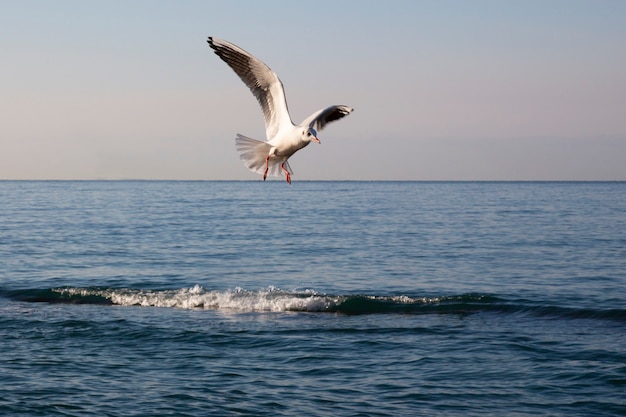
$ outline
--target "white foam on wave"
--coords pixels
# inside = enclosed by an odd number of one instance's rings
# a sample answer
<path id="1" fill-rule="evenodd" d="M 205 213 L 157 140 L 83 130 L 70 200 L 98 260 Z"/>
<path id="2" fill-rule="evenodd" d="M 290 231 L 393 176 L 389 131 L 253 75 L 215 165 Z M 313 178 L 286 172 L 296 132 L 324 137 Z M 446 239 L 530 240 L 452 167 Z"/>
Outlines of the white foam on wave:
<path id="1" fill-rule="evenodd" d="M 169 290 L 152 290 L 117 288 L 57 288 L 51 290 L 68 297 L 101 297 L 116 305 L 131 306 L 167 307 L 171 308 L 228 310 L 242 312 L 284 312 L 288 311 L 311 312 L 337 311 L 343 303 L 352 297 L 348 296 L 334 296 L 318 293 L 312 290 L 297 290 L 285 291 L 272 286 L 265 289 L 255 290 L 245 290 L 241 288 L 236 288 L 232 290 L 206 290 L 196 283 L 193 287 Z M 442 298 L 410 297 L 405 295 L 389 296 L 362 295 L 353 297 L 378 302 L 386 302 L 400 305 L 431 304 L 440 304 Z"/>
<path id="2" fill-rule="evenodd" d="M 205 309 L 226 310 L 246 312 L 282 312 L 286 311 L 317 312 L 331 310 L 341 302 L 341 298 L 318 294 L 312 290 L 298 291 L 285 291 L 272 287 L 266 289 L 250 291 L 239 288 L 221 291 L 211 290 L 207 291 L 198 284 L 193 287 L 174 290 L 105 289 L 100 290 L 92 289 L 67 288 L 56 290 L 70 295 L 89 296 L 100 296 L 111 300 L 113 304 L 128 306 L 143 306 L 197 309 Z"/>

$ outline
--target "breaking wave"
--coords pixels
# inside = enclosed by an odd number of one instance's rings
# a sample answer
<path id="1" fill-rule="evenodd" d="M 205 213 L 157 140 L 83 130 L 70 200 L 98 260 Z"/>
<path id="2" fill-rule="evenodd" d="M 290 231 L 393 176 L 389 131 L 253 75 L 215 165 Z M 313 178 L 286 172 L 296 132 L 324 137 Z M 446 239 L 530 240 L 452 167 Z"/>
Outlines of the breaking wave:
<path id="1" fill-rule="evenodd" d="M 626 309 L 569 308 L 551 305 L 540 305 L 521 300 L 506 300 L 493 295 L 473 293 L 459 295 L 435 297 L 421 297 L 402 295 L 332 295 L 319 293 L 313 290 L 284 290 L 274 287 L 258 290 L 247 290 L 240 288 L 229 290 L 207 290 L 198 284 L 190 288 L 159 290 L 90 287 L 84 288 L 64 287 L 45 289 L 30 289 L 9 291 L 1 294 L 17 301 L 77 304 L 90 304 L 194 309 L 205 309 L 238 312 L 322 312 L 348 314 L 370 314 L 391 313 L 414 314 L 469 314 L 481 312 L 511 313 L 532 314 L 538 316 L 579 319 L 605 319 L 626 322 Z"/>

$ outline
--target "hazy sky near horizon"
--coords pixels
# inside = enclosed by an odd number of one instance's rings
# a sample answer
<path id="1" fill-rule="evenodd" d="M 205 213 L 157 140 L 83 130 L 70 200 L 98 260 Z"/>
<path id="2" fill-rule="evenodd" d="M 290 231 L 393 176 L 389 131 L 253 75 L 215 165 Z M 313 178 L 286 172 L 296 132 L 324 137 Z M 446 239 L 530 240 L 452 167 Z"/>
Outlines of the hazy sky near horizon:
<path id="1" fill-rule="evenodd" d="M 346 104 L 355 108 L 354 113 L 320 132 L 321 145 L 312 144 L 289 159 L 297 180 L 626 180 L 626 1 L 619 0 L 341 1 L 164 1 L 0 0 L 0 179 L 261 179 L 243 166 L 234 147 L 235 133 L 264 139 L 264 124 L 259 105 L 246 87 L 210 49 L 205 40 L 210 35 L 229 40 L 260 58 L 278 73 L 285 86 L 290 111 L 295 123 L 328 104 Z"/>

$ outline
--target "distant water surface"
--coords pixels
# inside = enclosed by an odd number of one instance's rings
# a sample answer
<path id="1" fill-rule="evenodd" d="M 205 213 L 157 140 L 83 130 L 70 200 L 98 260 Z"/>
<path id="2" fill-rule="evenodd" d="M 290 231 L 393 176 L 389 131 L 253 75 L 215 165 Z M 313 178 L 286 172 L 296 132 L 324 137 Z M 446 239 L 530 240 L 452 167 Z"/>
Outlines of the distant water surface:
<path id="1" fill-rule="evenodd" d="M 0 415 L 27 416 L 204 416 L 208 415 L 431 416 L 487 415 L 616 416 L 626 413 L 626 182 L 295 182 L 290 186 L 282 182 L 61 181 L 0 181 Z"/>

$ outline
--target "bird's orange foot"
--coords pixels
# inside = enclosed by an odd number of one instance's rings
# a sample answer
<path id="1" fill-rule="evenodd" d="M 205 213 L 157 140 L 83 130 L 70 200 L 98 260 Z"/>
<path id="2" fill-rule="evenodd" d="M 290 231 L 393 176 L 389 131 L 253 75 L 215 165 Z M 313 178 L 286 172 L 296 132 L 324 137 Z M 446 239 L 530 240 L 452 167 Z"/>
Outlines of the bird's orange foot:
<path id="1" fill-rule="evenodd" d="M 288 184 L 291 184 L 291 177 L 289 172 L 284 166 L 284 161 L 280 166 L 282 170 L 285 174 L 286 176 L 286 180 Z"/>
<path id="2" fill-rule="evenodd" d="M 270 156 L 269 154 L 266 158 L 266 163 L 264 172 L 263 177 L 263 181 L 265 181 L 268 173 L 269 165 L 269 160 Z"/>

